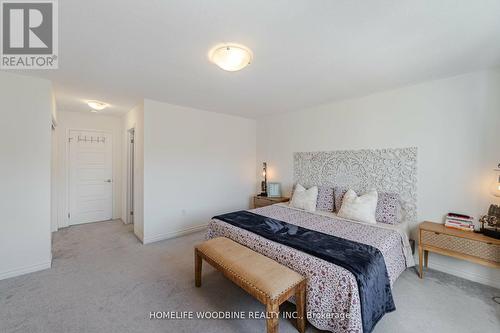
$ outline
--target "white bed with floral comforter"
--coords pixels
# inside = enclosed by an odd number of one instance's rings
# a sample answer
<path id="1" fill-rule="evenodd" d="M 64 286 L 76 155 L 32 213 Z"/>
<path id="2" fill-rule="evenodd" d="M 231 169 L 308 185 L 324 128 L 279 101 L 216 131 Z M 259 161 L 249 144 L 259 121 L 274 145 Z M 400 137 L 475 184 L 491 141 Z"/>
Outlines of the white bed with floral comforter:
<path id="1" fill-rule="evenodd" d="M 214 219 L 209 224 L 207 238 L 222 237 L 227 237 L 260 253 L 279 262 L 308 278 L 306 310 L 308 314 L 308 321 L 319 329 L 335 332 L 363 332 L 362 325 L 359 294 L 356 279 L 352 273 L 341 267 L 287 246 L 266 239 L 253 233 L 218 220 Z M 414 265 L 408 238 L 403 225 L 396 226 L 379 223 L 375 225 L 361 223 L 336 217 L 335 213 L 328 213 L 322 212 L 312 213 L 292 208 L 285 204 L 279 204 L 251 210 L 252 212 L 306 228 L 373 246 L 381 251 L 385 261 L 391 285 L 405 269 Z"/>

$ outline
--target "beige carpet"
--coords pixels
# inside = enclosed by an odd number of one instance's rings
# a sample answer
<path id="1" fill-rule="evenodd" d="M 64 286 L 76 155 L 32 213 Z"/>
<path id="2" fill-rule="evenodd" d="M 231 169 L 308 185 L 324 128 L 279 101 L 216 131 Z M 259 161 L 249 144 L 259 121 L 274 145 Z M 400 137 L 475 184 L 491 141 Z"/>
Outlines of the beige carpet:
<path id="1" fill-rule="evenodd" d="M 201 289 L 194 288 L 193 277 L 193 245 L 203 239 L 203 232 L 144 246 L 137 241 L 130 226 L 123 225 L 121 221 L 112 221 L 69 227 L 54 234 L 53 249 L 54 258 L 52 269 L 0 281 L 0 332 L 45 332 L 49 333 L 98 332 L 265 332 L 265 320 L 149 320 L 150 311 L 263 311 L 263 306 L 210 268 L 204 270 L 204 283 Z M 397 310 L 385 316 L 379 323 L 374 332 L 500 332 L 500 306 L 491 300 L 493 294 L 500 295 L 499 290 L 430 270 L 424 280 L 419 280 L 413 270 L 407 270 L 395 283 L 394 294 Z M 279 332 L 297 332 L 288 320 L 281 319 Z M 310 325 L 307 332 L 317 332 Z"/>

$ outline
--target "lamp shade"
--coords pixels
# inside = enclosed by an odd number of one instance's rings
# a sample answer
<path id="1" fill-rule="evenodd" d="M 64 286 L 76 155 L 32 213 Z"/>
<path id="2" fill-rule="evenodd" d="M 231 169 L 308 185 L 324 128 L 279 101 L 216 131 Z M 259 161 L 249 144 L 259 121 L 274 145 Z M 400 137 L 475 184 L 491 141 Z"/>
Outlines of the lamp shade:
<path id="1" fill-rule="evenodd" d="M 499 175 L 495 182 L 492 183 L 490 191 L 492 192 L 490 193 L 497 197 L 500 197 L 500 177 Z"/>

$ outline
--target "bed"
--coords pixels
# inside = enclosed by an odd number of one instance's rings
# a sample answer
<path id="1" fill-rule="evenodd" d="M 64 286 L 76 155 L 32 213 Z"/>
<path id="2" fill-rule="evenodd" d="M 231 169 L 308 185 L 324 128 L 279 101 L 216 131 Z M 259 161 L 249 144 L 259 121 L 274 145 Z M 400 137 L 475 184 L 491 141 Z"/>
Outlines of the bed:
<path id="1" fill-rule="evenodd" d="M 294 158 L 295 180 L 307 185 L 340 183 L 341 178 L 349 181 L 349 186 L 356 189 L 373 187 L 394 191 L 401 195 L 402 213 L 402 223 L 393 225 L 383 223 L 367 224 L 341 218 L 334 213 L 322 211 L 310 212 L 293 208 L 285 203 L 249 210 L 253 213 L 301 227 L 374 247 L 382 254 L 391 287 L 404 270 L 414 265 L 408 234 L 416 207 L 416 148 L 402 148 L 401 149 L 324 152 L 318 153 L 296 153 Z M 208 226 L 207 238 L 227 237 L 290 268 L 308 278 L 306 306 L 308 321 L 318 329 L 334 332 L 363 332 L 359 290 L 355 276 L 347 269 L 306 253 L 260 236 L 250 230 L 246 230 L 217 219 L 212 219 Z M 371 169 L 369 174 L 365 168 Z M 359 161 L 371 162 L 364 164 Z"/>

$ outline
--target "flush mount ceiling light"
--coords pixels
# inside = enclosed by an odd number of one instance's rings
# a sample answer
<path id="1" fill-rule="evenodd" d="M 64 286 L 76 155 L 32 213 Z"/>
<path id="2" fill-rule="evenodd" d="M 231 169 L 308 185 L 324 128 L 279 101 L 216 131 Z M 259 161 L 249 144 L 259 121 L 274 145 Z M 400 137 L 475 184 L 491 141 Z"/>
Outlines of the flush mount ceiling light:
<path id="1" fill-rule="evenodd" d="M 237 71 L 242 69 L 252 62 L 253 54 L 251 50 L 245 46 L 240 44 L 230 43 L 225 43 L 223 44 L 219 44 L 213 47 L 209 52 L 209 60 L 215 64 L 222 69 L 228 71 Z"/>
<path id="2" fill-rule="evenodd" d="M 95 112 L 100 111 L 108 107 L 108 104 L 99 101 L 93 100 L 89 100 L 88 102 L 87 100 L 87 105 L 91 108 L 91 112 Z"/>

